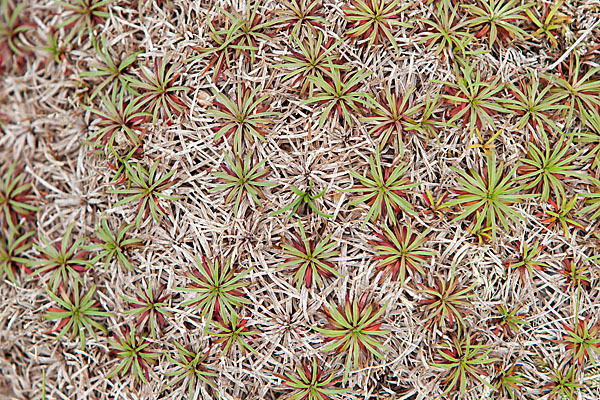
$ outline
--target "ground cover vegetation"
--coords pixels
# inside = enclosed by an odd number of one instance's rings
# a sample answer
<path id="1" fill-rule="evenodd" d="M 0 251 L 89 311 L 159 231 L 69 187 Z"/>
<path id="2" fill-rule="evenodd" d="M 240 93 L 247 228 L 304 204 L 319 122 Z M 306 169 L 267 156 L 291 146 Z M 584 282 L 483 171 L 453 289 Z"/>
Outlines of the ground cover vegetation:
<path id="1" fill-rule="evenodd" d="M 599 399 L 600 393 L 600 5 L 597 1 L 487 0 L 420 0 L 240 0 L 0 0 L 0 399 L 267 399 L 271 400 L 444 399 Z"/>

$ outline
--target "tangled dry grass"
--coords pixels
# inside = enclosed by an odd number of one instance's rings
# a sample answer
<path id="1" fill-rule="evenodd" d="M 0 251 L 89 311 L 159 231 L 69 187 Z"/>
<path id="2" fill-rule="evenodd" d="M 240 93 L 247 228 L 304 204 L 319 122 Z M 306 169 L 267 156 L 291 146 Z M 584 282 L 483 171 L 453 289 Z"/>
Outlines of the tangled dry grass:
<path id="1" fill-rule="evenodd" d="M 515 365 L 514 397 L 528 399 L 548 398 L 597 399 L 600 394 L 594 370 L 600 317 L 597 219 L 584 212 L 586 193 L 594 193 L 598 167 L 594 163 L 597 140 L 567 142 L 578 175 L 559 175 L 566 200 L 577 199 L 571 211 L 550 191 L 557 208 L 535 195 L 508 202 L 517 215 L 493 233 L 473 215 L 454 220 L 470 204 L 446 206 L 461 186 L 459 171 L 473 169 L 485 175 L 492 155 L 514 175 L 533 144 L 544 149 L 540 123 L 520 125 L 519 112 L 490 112 L 491 122 L 482 117 L 479 126 L 461 118 L 452 126 L 443 125 L 463 108 L 444 99 L 435 105 L 433 130 L 405 130 L 401 143 L 395 135 L 387 146 L 370 133 L 372 108 L 359 104 L 346 119 L 336 112 L 322 120 L 323 105 L 303 101 L 320 92 L 301 94 L 293 79 L 283 80 L 290 68 L 278 67 L 299 45 L 281 25 L 265 26 L 255 44 L 254 59 L 235 53 L 217 82 L 214 73 L 218 59 L 196 56 L 215 46 L 209 26 L 227 30 L 233 21 L 222 11 L 251 12 L 255 4 L 263 22 L 276 20 L 284 5 L 277 1 L 109 1 L 100 8 L 107 16 L 91 20 L 90 28 L 68 37 L 72 25 L 59 27 L 75 13 L 60 2 L 29 0 L 22 14 L 29 28 L 18 34 L 24 51 L 21 55 L 2 47 L 3 67 L 0 107 L 0 156 L 3 174 L 15 163 L 23 166 L 39 211 L 17 229 L 35 232 L 34 246 L 28 248 L 14 282 L 5 274 L 0 285 L 0 398 L 19 399 L 43 398 L 56 399 L 179 399 L 188 395 L 187 379 L 169 386 L 177 355 L 176 343 L 207 354 L 201 363 L 213 385 L 195 379 L 192 395 L 203 399 L 287 399 L 292 393 L 283 383 L 296 364 L 317 358 L 325 376 L 334 373 L 332 387 L 347 390 L 333 396 L 342 399 L 421 399 L 462 397 L 459 385 L 454 388 L 441 354 L 457 335 L 473 334 L 473 341 L 488 347 L 475 352 L 485 360 L 465 381 L 464 398 L 510 398 L 509 391 L 497 389 L 503 372 Z M 474 18 L 463 6 L 446 1 L 395 3 L 407 5 L 393 30 L 398 52 L 388 44 L 366 46 L 366 40 L 348 38 L 350 24 L 344 16 L 351 2 L 325 0 L 320 11 L 326 24 L 311 30 L 304 26 L 296 32 L 301 42 L 318 33 L 339 42 L 331 56 L 350 70 L 370 73 L 355 90 L 384 101 L 386 88 L 400 95 L 411 93 L 407 109 L 422 104 L 459 79 L 461 65 L 471 66 L 487 82 L 501 88 L 491 101 L 495 106 L 506 106 L 510 86 L 525 83 L 529 72 L 551 87 L 547 74 L 559 77 L 578 56 L 582 75 L 591 70 L 590 82 L 598 82 L 600 2 L 592 0 L 559 3 L 551 43 L 522 12 L 515 23 L 528 34 L 521 39 L 501 32 L 488 52 L 488 34 L 473 36 L 462 53 L 424 41 L 433 30 L 424 20 L 438 22 L 438 4 L 457 9 L 457 22 Z M 115 171 L 133 146 L 125 131 L 116 133 L 114 151 L 96 150 L 86 140 L 105 125 L 94 109 L 103 111 L 117 79 L 93 95 L 103 78 L 85 75 L 102 64 L 99 48 L 102 36 L 115 58 L 137 53 L 127 72 L 142 82 L 141 65 L 152 72 L 156 62 L 175 67 L 171 83 L 177 87 L 171 116 L 157 106 L 132 129 L 143 148 L 130 159 L 149 170 L 156 164 L 158 178 L 173 172 L 158 203 L 166 215 L 137 219 L 137 202 L 116 205 L 124 196 L 113 191 L 133 188 L 130 170 Z M 123 251 L 132 269 L 113 258 L 105 269 L 92 250 L 81 256 L 93 264 L 79 276 L 85 293 L 95 284 L 98 307 L 109 315 L 96 318 L 108 331 L 97 330 L 97 339 L 86 333 L 86 347 L 69 333 L 56 342 L 55 322 L 43 317 L 56 304 L 45 289 L 54 290 L 47 278 L 34 274 L 46 238 L 49 243 L 62 239 L 71 227 L 71 236 L 89 246 L 104 219 L 113 234 L 131 223 L 127 236 L 141 240 Z M 408 166 L 402 176 L 415 185 L 402 194 L 412 208 L 396 213 L 397 225 L 428 235 L 421 247 L 430 250 L 407 275 L 403 283 L 393 276 L 382 278 L 375 246 L 386 226 L 393 228 L 389 213 L 367 222 L 368 204 L 348 205 L 360 195 L 347 190 L 362 184 L 349 170 L 368 177 L 369 157 L 381 158 L 383 167 Z M 254 353 L 236 344 L 224 356 L 213 332 L 218 328 L 194 306 L 181 305 L 196 295 L 176 289 L 189 287 L 199 257 L 229 262 L 240 271 L 248 271 L 239 295 L 248 301 L 233 306 L 255 333 L 244 338 Z M 381 308 L 381 354 L 348 369 L 345 381 L 346 352 L 324 351 L 324 344 L 325 309 L 367 294 L 368 303 Z M 231 140 L 214 141 L 222 121 L 214 116 L 216 93 L 233 100 L 239 86 L 253 89 L 274 114 L 256 125 L 265 138 L 236 148 Z M 279 267 L 290 259 L 282 245 L 291 246 L 299 222 L 314 244 L 329 235 L 334 254 L 326 259 L 339 274 L 324 278 L 322 287 L 295 282 L 293 270 Z M 236 213 L 214 173 L 240 150 L 269 171 L 260 205 L 243 195 Z M 125 326 L 147 342 L 157 361 L 149 365 L 147 384 L 132 373 L 107 377 L 120 362 L 112 334 L 120 335 Z M 554 149 L 562 143 L 561 132 L 576 139 L 581 131 L 600 136 L 600 121 L 590 117 L 600 109 L 600 89 L 593 87 L 589 123 L 582 116 L 582 107 L 543 110 L 557 129 L 546 126 Z M 136 327 L 138 317 L 127 302 L 149 284 L 164 287 L 165 326 L 152 335 Z M 431 293 L 437 280 L 451 279 L 467 296 L 456 303 L 457 318 L 432 318 Z M 589 354 L 580 363 L 565 337 L 580 319 L 591 327 Z M 293 188 L 303 191 L 312 184 L 314 208 L 332 217 L 328 218 L 302 204 L 295 216 L 271 215 L 296 199 Z M 514 267 L 525 247 L 543 247 L 529 267 Z M 525 323 L 500 323 L 501 306 Z M 556 3 L 538 2 L 531 9 L 549 12 Z M 556 375 L 568 376 L 567 385 L 556 391 Z M 3 18 L 17 2 L 3 0 Z M 47 49 L 49 38 L 58 38 L 54 54 Z M 8 237 L 11 227 L 5 214 L 2 234 Z M 61 286 L 72 294 L 72 275 Z M 574 262 L 576 274 L 559 273 Z M 518 195 L 536 192 L 531 186 Z"/>

